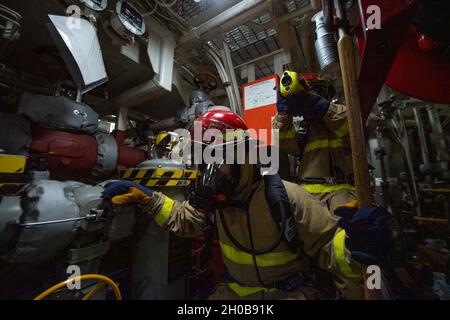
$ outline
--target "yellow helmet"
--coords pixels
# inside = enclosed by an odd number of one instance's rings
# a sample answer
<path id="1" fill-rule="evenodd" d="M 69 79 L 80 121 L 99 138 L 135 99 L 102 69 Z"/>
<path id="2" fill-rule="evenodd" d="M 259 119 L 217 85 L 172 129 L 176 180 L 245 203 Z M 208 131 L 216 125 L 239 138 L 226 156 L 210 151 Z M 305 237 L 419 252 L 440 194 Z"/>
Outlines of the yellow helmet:
<path id="1" fill-rule="evenodd" d="M 281 94 L 283 97 L 287 97 L 293 94 L 299 93 L 300 92 L 305 91 L 305 87 L 302 83 L 303 81 L 298 73 L 293 71 L 285 71 L 282 76 L 280 80 L 280 90 Z"/>
<path id="2" fill-rule="evenodd" d="M 167 148 L 171 149 L 171 139 L 172 139 L 171 135 L 167 132 L 161 132 L 163 133 L 159 133 L 156 137 L 156 145 L 160 147 Z"/>

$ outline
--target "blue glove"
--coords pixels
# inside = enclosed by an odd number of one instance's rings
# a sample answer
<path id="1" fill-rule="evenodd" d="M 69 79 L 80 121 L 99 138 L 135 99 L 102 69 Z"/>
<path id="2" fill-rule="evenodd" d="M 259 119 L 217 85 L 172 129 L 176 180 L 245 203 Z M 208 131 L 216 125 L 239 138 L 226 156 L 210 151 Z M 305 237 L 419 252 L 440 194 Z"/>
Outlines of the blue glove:
<path id="1" fill-rule="evenodd" d="M 144 204 L 151 200 L 153 196 L 154 191 L 140 185 L 127 181 L 118 181 L 116 182 L 112 182 L 107 184 L 102 195 L 103 198 L 110 201 L 115 204 L 121 205 L 132 204 Z"/>
<path id="2" fill-rule="evenodd" d="M 299 93 L 293 94 L 287 99 L 287 112 L 294 117 L 301 116 L 307 119 L 312 120 L 321 120 L 325 115 L 329 109 L 331 103 L 326 99 L 318 95 L 315 95 L 304 91 Z"/>
<path id="3" fill-rule="evenodd" d="M 357 262 L 367 265 L 378 265 L 383 266 L 387 264 L 389 255 L 393 250 L 395 244 L 392 232 L 387 222 L 393 217 L 385 208 L 372 205 L 366 206 L 358 209 L 356 201 L 335 209 L 335 214 L 341 217 L 337 224 L 346 231 L 346 246 L 351 252 L 352 256 Z"/>
<path id="4" fill-rule="evenodd" d="M 288 112 L 288 107 L 286 98 L 283 97 L 280 92 L 279 87 L 274 88 L 277 92 L 277 111 L 280 113 L 284 113 Z"/>

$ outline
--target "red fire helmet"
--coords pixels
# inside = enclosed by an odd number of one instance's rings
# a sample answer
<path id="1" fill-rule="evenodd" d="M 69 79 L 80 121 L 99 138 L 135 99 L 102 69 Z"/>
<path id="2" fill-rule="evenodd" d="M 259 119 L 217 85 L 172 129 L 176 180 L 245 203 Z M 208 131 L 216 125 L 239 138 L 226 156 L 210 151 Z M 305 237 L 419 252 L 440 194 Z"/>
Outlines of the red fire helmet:
<path id="1" fill-rule="evenodd" d="M 301 79 L 308 82 L 311 81 L 317 80 L 321 78 L 320 74 L 316 73 L 302 73 L 301 75 Z"/>
<path id="2" fill-rule="evenodd" d="M 215 129 L 220 131 L 224 135 L 223 137 L 225 141 L 232 139 L 241 138 L 245 135 L 243 134 L 249 129 L 245 122 L 240 116 L 233 112 L 224 110 L 213 110 L 207 112 L 195 120 L 194 127 L 200 125 L 202 129 L 202 134 L 209 129 Z M 193 140 L 199 141 L 201 139 L 195 139 L 195 136 Z"/>
<path id="3" fill-rule="evenodd" d="M 220 110 L 213 110 L 207 112 L 195 120 L 200 122 L 204 130 L 209 129 L 217 129 L 224 133 L 226 129 L 243 130 L 248 130 L 247 126 L 243 119 L 238 115 L 230 111 Z"/>

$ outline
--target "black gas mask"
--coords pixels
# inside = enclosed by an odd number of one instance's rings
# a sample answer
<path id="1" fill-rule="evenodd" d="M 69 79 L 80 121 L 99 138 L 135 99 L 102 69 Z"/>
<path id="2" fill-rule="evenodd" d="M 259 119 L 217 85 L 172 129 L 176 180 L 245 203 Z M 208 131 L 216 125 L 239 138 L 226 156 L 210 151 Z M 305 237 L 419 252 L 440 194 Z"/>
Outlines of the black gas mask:
<path id="1" fill-rule="evenodd" d="M 218 164 L 209 164 L 200 169 L 201 175 L 196 183 L 195 188 L 191 190 L 190 200 L 189 201 L 192 206 L 201 211 L 210 211 L 224 205 L 232 196 L 239 182 L 239 166 L 235 165 L 230 165 L 227 168 L 229 172 L 225 173 L 226 165 Z"/>

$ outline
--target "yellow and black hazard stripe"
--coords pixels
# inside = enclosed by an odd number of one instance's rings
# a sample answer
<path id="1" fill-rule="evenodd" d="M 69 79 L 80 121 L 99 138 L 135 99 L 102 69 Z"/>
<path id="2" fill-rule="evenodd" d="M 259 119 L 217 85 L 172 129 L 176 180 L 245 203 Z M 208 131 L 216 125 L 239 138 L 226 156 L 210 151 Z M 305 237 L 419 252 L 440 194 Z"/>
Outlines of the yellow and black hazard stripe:
<path id="1" fill-rule="evenodd" d="M 170 169 L 164 168 L 150 168 L 146 169 L 131 169 L 121 172 L 121 178 L 127 180 L 133 181 L 133 182 L 144 186 L 151 187 L 182 187 L 190 185 L 198 176 L 198 172 L 194 170 Z"/>
<path id="2" fill-rule="evenodd" d="M 141 180 L 131 180 L 135 183 L 148 187 L 183 187 L 187 186 L 191 184 L 193 180 L 175 179 L 143 179 Z"/>
<path id="3" fill-rule="evenodd" d="M 0 154 L 0 173 L 5 174 L 19 174 L 24 173 L 26 165 L 26 160 L 28 159 L 24 156 L 14 155 Z"/>
<path id="4" fill-rule="evenodd" d="M 197 171 L 195 170 L 170 169 L 164 168 L 148 168 L 146 169 L 130 169 L 121 172 L 121 178 L 126 180 L 145 179 L 176 179 L 195 180 L 197 177 Z"/>

